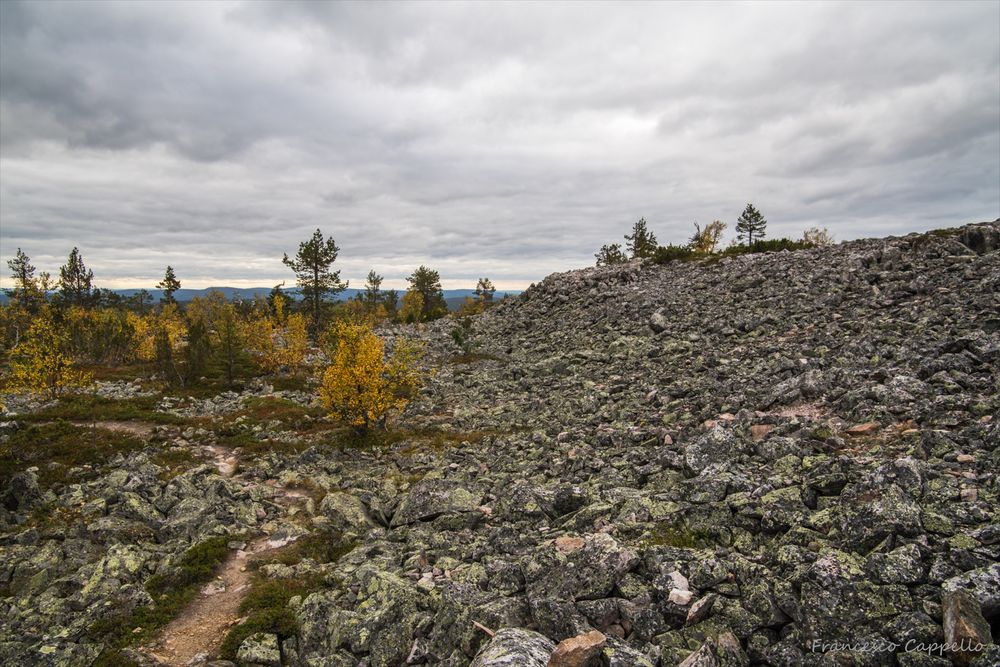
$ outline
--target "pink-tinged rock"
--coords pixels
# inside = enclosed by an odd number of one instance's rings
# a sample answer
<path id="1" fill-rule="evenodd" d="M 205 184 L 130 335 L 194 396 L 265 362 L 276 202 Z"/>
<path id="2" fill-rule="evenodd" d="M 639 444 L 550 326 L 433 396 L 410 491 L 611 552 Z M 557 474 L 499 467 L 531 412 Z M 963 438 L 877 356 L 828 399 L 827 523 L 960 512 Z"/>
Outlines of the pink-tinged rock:
<path id="1" fill-rule="evenodd" d="M 672 582 L 672 588 L 687 592 L 690 588 L 688 579 L 684 575 L 677 571 L 674 571 L 669 574 Z"/>
<path id="2" fill-rule="evenodd" d="M 709 594 L 695 602 L 691 607 L 686 618 L 686 625 L 690 626 L 695 625 L 708 617 L 716 598 L 716 594 Z"/>
<path id="3" fill-rule="evenodd" d="M 572 553 L 582 548 L 585 544 L 585 540 L 580 537 L 561 536 L 555 539 L 554 542 L 556 549 L 563 553 Z"/>
<path id="4" fill-rule="evenodd" d="M 845 431 L 848 435 L 857 436 L 867 435 L 873 433 L 879 429 L 880 425 L 876 422 L 867 422 L 865 423 L 859 424 L 852 426 Z"/>
<path id="5" fill-rule="evenodd" d="M 945 591 L 942 596 L 942 609 L 945 644 L 956 648 L 948 654 L 953 664 L 963 666 L 971 664 L 976 658 L 993 640 L 989 624 L 983 616 L 980 604 L 972 594 L 963 590 Z"/>
<path id="6" fill-rule="evenodd" d="M 685 606 L 690 603 L 693 596 L 693 592 L 689 591 L 677 589 L 670 590 L 669 601 L 680 606 Z"/>
<path id="7" fill-rule="evenodd" d="M 566 639 L 559 643 L 549 658 L 548 667 L 589 667 L 598 664 L 600 654 L 606 643 L 606 636 L 599 631 L 594 630 L 590 632 Z"/>

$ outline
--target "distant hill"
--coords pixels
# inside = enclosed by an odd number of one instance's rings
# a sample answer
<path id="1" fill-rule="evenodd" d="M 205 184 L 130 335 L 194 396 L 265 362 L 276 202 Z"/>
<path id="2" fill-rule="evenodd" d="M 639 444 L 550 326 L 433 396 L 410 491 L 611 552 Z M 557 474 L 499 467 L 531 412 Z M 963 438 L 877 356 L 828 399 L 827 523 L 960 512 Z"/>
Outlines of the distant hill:
<path id="1" fill-rule="evenodd" d="M 188 302 L 198 297 L 205 297 L 211 291 L 221 291 L 227 300 L 252 300 L 259 295 L 265 297 L 270 293 L 272 287 L 259 287 L 241 288 L 220 286 L 201 289 L 180 289 L 175 292 L 175 299 L 181 303 Z M 443 291 L 446 302 L 450 310 L 456 310 L 465 298 L 474 295 L 474 289 L 454 289 Z M 340 294 L 338 300 L 343 301 L 350 300 L 364 290 L 355 288 L 349 288 Z M 139 292 L 141 288 L 114 289 L 110 291 L 125 297 L 133 296 Z M 154 303 L 158 303 L 163 295 L 163 291 L 158 289 L 147 289 Z M 283 289 L 284 294 L 290 298 L 298 300 L 300 296 L 298 288 Z M 512 296 L 519 294 L 519 289 L 496 294 L 498 299 L 504 294 Z M 6 292 L 0 292 L 0 304 L 7 304 L 9 300 Z M 404 290 L 397 290 L 401 295 Z"/>

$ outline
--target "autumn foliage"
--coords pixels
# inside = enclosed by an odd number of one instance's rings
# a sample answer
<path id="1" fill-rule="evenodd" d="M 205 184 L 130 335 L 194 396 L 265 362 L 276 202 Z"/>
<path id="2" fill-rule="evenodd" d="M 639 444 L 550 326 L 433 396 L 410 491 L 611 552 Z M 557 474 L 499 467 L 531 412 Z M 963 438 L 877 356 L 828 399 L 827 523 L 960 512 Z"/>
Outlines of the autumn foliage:
<path id="1" fill-rule="evenodd" d="M 55 398 L 70 388 L 83 386 L 89 383 L 90 376 L 76 367 L 70 350 L 71 341 L 66 328 L 56 322 L 51 308 L 45 305 L 35 317 L 25 335 L 11 352 L 5 390 L 43 395 L 47 398 Z"/>
<path id="2" fill-rule="evenodd" d="M 333 341 L 329 364 L 323 372 L 320 393 L 321 402 L 335 417 L 363 432 L 378 426 L 385 426 L 388 415 L 395 410 L 402 410 L 419 387 L 421 382 L 417 364 L 420 354 L 420 348 L 405 341 L 397 342 L 391 358 L 387 358 L 384 341 L 373 330 L 369 324 L 363 322 L 339 321 L 332 326 L 328 340 Z"/>
<path id="3" fill-rule="evenodd" d="M 283 369 L 294 369 L 303 363 L 308 347 L 307 323 L 301 313 L 287 313 L 284 297 L 279 295 L 274 298 L 272 312 L 266 312 L 262 306 L 246 325 L 246 334 L 247 346 L 257 365 L 265 372 L 275 373 Z"/>

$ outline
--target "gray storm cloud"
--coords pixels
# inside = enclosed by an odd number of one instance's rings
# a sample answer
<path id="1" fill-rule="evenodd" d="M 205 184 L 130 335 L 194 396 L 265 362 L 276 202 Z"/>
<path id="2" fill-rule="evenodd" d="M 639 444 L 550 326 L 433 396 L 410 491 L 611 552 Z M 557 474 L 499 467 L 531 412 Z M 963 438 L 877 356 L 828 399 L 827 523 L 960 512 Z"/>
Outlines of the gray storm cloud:
<path id="1" fill-rule="evenodd" d="M 694 221 L 733 220 L 750 200 L 769 217 L 771 235 L 798 235 L 806 226 L 827 226 L 838 239 L 910 232 L 1000 216 L 1000 4 L 994 2 L 791 4 L 291 3 L 23 3 L 4 1 L 0 8 L 0 255 L 5 261 L 21 246 L 41 269 L 55 270 L 75 244 L 104 286 L 150 286 L 171 263 L 186 285 L 268 285 L 290 277 L 279 261 L 317 226 L 337 238 L 345 275 L 358 281 L 374 266 L 396 286 L 420 262 L 439 269 L 448 287 L 470 286 L 480 274 L 513 289 L 555 271 L 588 265 L 600 244 L 617 239 L 644 215 L 662 242 L 686 240 Z"/>

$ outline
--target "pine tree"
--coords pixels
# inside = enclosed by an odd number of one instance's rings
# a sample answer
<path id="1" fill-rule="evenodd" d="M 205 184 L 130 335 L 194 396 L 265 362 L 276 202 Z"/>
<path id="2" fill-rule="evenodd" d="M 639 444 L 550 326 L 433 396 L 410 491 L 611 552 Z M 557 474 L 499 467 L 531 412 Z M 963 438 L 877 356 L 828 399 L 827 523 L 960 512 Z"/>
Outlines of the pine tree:
<path id="1" fill-rule="evenodd" d="M 146 308 L 146 304 L 151 303 L 152 298 L 149 292 L 145 289 L 140 289 L 128 299 L 129 308 L 130 307 L 136 310 L 141 314 L 145 314 Z"/>
<path id="2" fill-rule="evenodd" d="M 287 300 L 283 290 L 285 283 L 283 280 L 280 284 L 274 286 L 269 293 L 267 297 L 267 301 L 270 311 L 274 312 L 276 307 L 275 304 L 277 299 Z"/>
<path id="3" fill-rule="evenodd" d="M 236 312 L 235 307 L 228 302 L 221 312 L 217 323 L 218 357 L 225 374 L 228 385 L 231 389 L 234 385 L 237 367 L 245 353 L 245 336 Z"/>
<path id="4" fill-rule="evenodd" d="M 371 308 L 377 305 L 383 300 L 384 294 L 381 292 L 380 287 L 383 281 L 383 276 L 379 275 L 372 269 L 368 274 L 364 290 L 360 295 L 363 302 Z"/>
<path id="5" fill-rule="evenodd" d="M 399 308 L 399 296 L 397 290 L 391 289 L 384 292 L 383 303 L 386 309 L 387 316 L 392 319 L 395 319 Z"/>
<path id="6" fill-rule="evenodd" d="M 624 263 L 628 261 L 627 257 L 621 249 L 621 244 L 615 243 L 611 244 L 603 244 L 598 253 L 595 253 L 596 263 L 597 266 L 607 266 Z"/>
<path id="7" fill-rule="evenodd" d="M 764 238 L 765 234 L 767 221 L 757 209 L 752 204 L 748 203 L 745 209 L 738 219 L 735 228 L 738 240 L 741 244 L 746 237 L 748 245 L 752 246 L 755 238 L 759 240 Z"/>
<path id="8" fill-rule="evenodd" d="M 34 274 L 35 268 L 30 262 L 30 258 L 18 247 L 15 257 L 9 260 L 7 264 L 11 271 L 11 276 L 14 282 L 14 288 L 6 290 L 7 295 L 12 299 L 12 305 L 20 306 L 33 313 L 45 300 L 45 294 Z"/>
<path id="9" fill-rule="evenodd" d="M 83 307 L 89 306 L 92 299 L 93 283 L 93 272 L 86 267 L 78 248 L 74 247 L 69 256 L 66 264 L 60 268 L 60 295 L 66 303 Z"/>
<path id="10" fill-rule="evenodd" d="M 340 282 L 340 270 L 332 271 L 331 267 L 337 258 L 339 250 L 332 238 L 324 239 L 322 232 L 318 228 L 309 240 L 301 243 L 295 257 L 291 258 L 285 253 L 282 262 L 294 271 L 304 299 L 308 304 L 312 312 L 314 336 L 321 330 L 322 304 L 328 296 L 335 296 L 348 287 L 348 282 Z"/>
<path id="11" fill-rule="evenodd" d="M 447 305 L 444 299 L 443 292 L 438 272 L 421 265 L 408 279 L 410 286 L 410 290 L 420 294 L 422 299 L 420 315 L 420 321 L 429 321 L 444 316 L 447 312 Z"/>
<path id="12" fill-rule="evenodd" d="M 493 300 L 496 289 L 493 283 L 487 278 L 480 278 L 477 283 L 474 293 L 479 301 L 485 303 L 489 303 Z"/>
<path id="13" fill-rule="evenodd" d="M 25 292 L 35 285 L 34 275 L 35 267 L 30 264 L 30 258 L 18 247 L 14 258 L 8 260 L 7 264 L 11 271 L 15 286 L 13 290 L 6 290 L 9 296 L 16 298 L 19 292 Z"/>
<path id="14" fill-rule="evenodd" d="M 188 323 L 186 344 L 184 348 L 184 358 L 185 362 L 184 373 L 184 385 L 189 386 L 198 382 L 205 371 L 212 352 L 211 343 L 208 331 L 203 321 L 198 320 Z"/>
<path id="15" fill-rule="evenodd" d="M 653 256 L 657 247 L 657 241 L 655 235 L 648 231 L 646 220 L 642 218 L 633 225 L 632 234 L 625 235 L 628 250 L 631 254 L 631 259 L 640 258 L 649 258 Z"/>
<path id="16" fill-rule="evenodd" d="M 173 294 L 181 287 L 181 283 L 177 279 L 174 270 L 169 264 L 166 268 L 164 279 L 155 286 L 164 291 L 164 295 L 161 299 L 161 303 L 176 303 Z"/>

